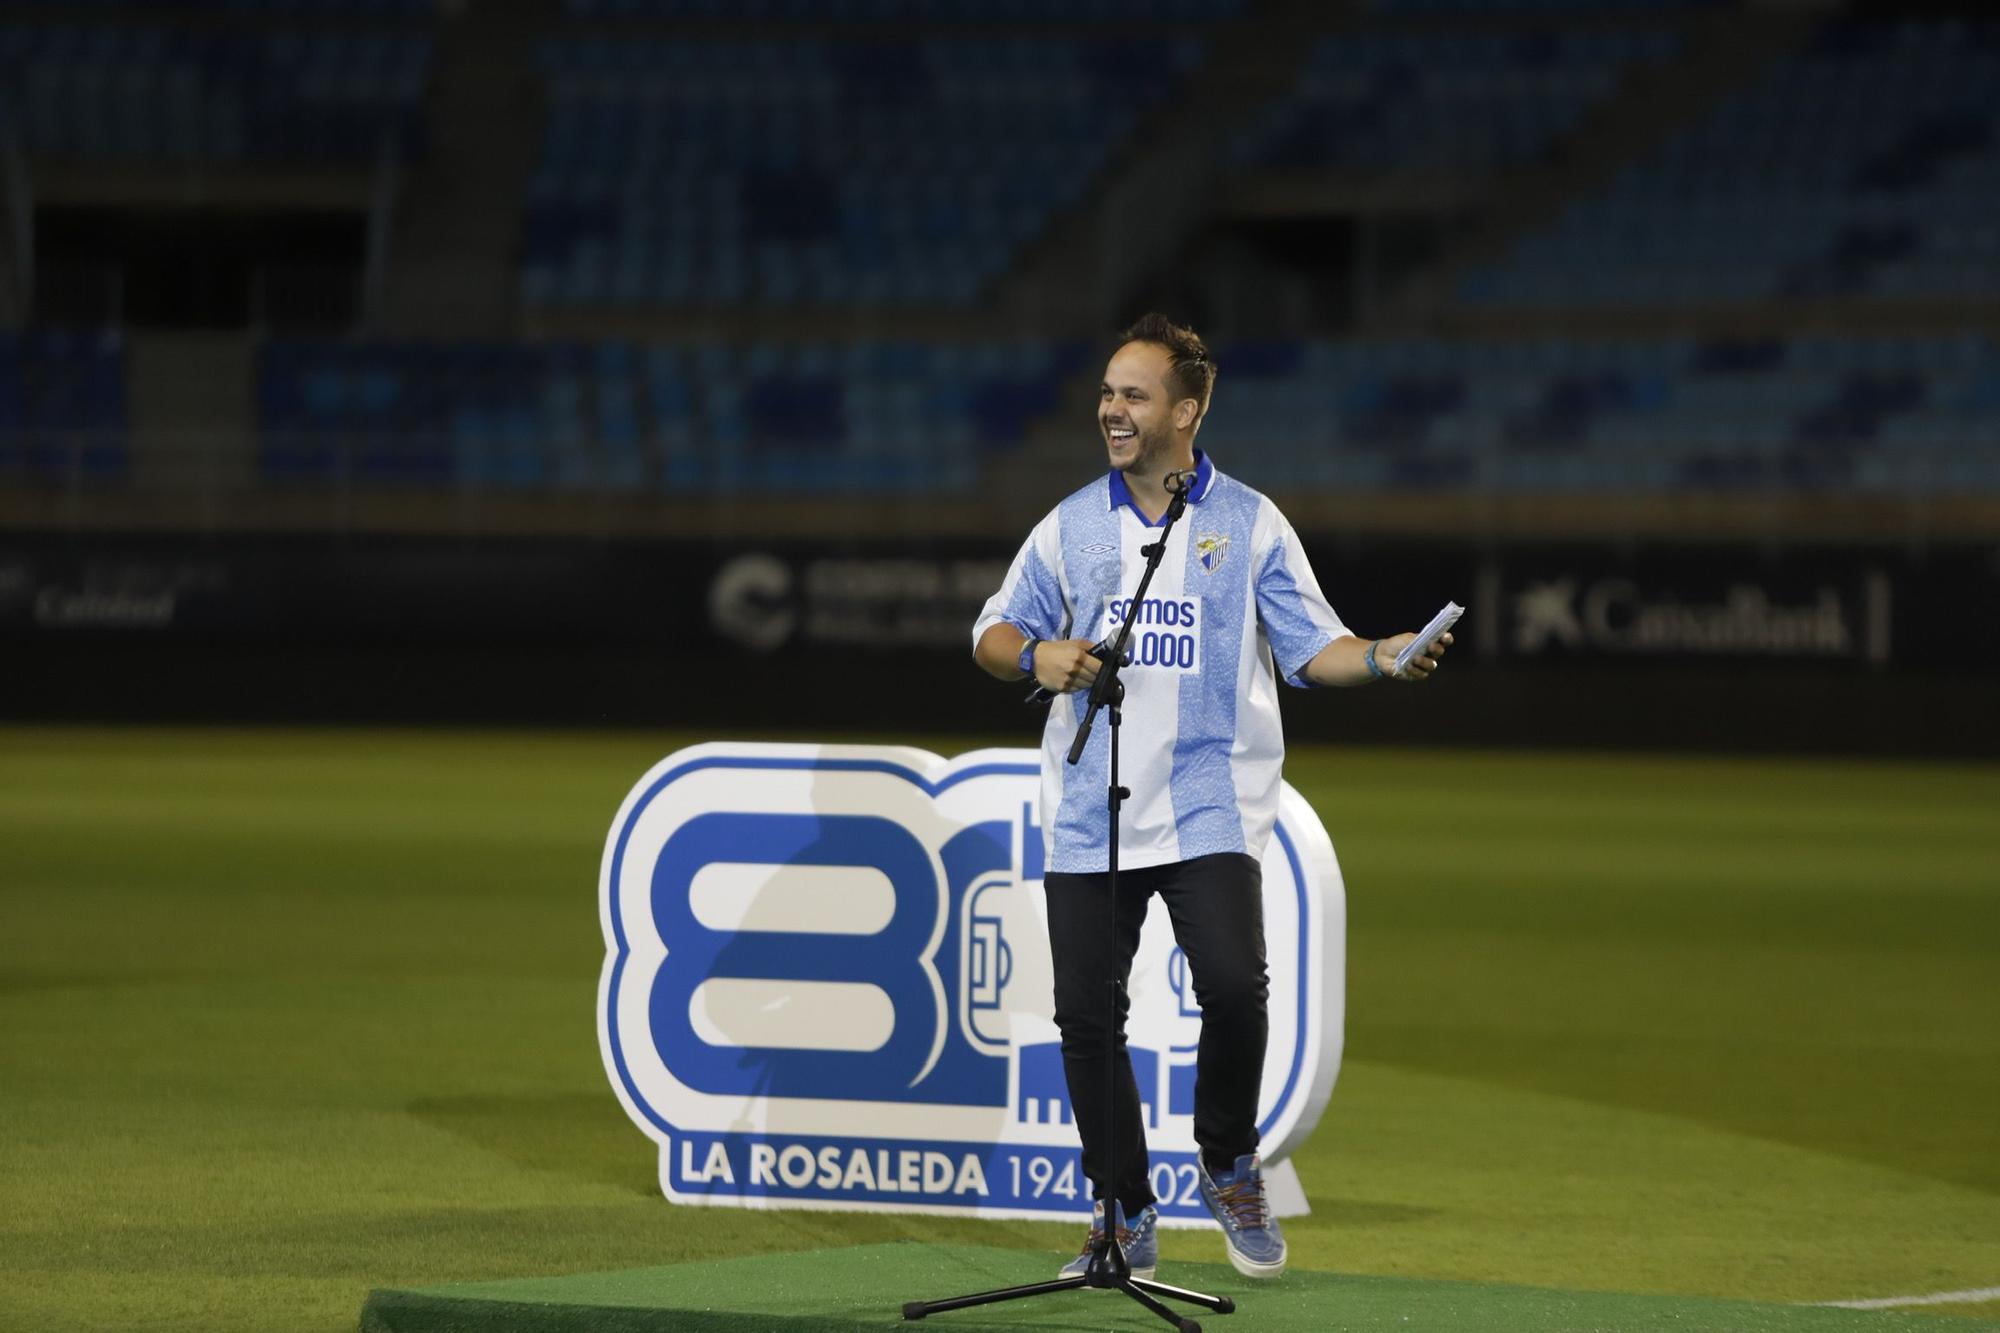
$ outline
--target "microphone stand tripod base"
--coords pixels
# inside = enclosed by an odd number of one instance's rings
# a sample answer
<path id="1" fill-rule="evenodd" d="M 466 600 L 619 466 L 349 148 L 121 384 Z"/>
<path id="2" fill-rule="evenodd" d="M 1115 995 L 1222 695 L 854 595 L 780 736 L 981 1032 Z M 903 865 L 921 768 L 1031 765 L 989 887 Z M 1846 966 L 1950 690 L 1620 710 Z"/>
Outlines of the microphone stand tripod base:
<path id="1" fill-rule="evenodd" d="M 1223 1315 L 1235 1312 L 1233 1298 L 1213 1296 L 1133 1276 L 1122 1250 L 1108 1234 L 1093 1249 L 1091 1259 L 1084 1272 L 1045 1282 L 995 1290 L 931 1302 L 913 1301 L 902 1306 L 905 1321 L 921 1320 L 929 1314 L 1077 1289 L 1119 1290 L 1184 1333 L 1202 1333 L 1199 1321 L 1180 1315 L 1156 1298 L 1162 1296 L 1201 1305 Z"/>

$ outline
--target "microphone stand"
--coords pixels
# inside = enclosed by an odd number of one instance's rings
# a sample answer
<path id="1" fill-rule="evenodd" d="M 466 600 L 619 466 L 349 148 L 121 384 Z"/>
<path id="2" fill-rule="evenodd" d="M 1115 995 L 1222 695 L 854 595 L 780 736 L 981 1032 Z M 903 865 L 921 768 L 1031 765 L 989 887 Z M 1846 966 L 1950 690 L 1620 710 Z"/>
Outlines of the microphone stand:
<path id="1" fill-rule="evenodd" d="M 1108 865 L 1111 940 L 1117 940 L 1120 808 L 1131 792 L 1119 784 L 1119 739 L 1124 691 L 1120 670 L 1127 662 L 1126 644 L 1175 522 L 1184 515 L 1192 472 L 1174 472 L 1165 479 L 1171 498 L 1157 539 L 1140 549 L 1147 563 L 1129 609 L 1092 686 L 1085 714 L 1066 757 L 1068 765 L 1078 764 L 1099 710 L 1109 708 Z M 1200 1333 L 1200 1322 L 1180 1315 L 1156 1298 L 1162 1295 L 1226 1314 L 1235 1312 L 1234 1301 L 1133 1276 L 1116 1234 L 1117 1200 L 1105 1198 L 1105 1228 L 1093 1241 L 1090 1259 L 1083 1273 L 1047 1281 L 935 1301 L 905 1303 L 903 1318 L 917 1321 L 933 1313 L 1083 1288 L 1119 1290 L 1184 1333 Z M 1107 1170 L 1116 1164 L 1116 1032 L 1124 991 L 1123 978 L 1114 975 L 1106 981 L 1110 1021 L 1105 1027 L 1105 1066 L 1104 1139 Z"/>

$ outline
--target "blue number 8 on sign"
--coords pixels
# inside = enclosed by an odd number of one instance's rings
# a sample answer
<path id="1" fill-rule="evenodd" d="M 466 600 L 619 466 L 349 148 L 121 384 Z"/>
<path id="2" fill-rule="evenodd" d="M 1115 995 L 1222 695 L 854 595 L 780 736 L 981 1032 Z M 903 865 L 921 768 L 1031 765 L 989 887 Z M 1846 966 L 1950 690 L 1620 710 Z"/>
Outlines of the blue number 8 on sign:
<path id="1" fill-rule="evenodd" d="M 652 1031 L 660 1056 L 675 1076 L 691 1089 L 712 1094 L 828 1098 L 851 1097 L 857 1088 L 907 1087 L 922 1078 L 939 1055 L 945 1011 L 940 980 L 926 959 L 936 939 L 942 896 L 931 858 L 917 838 L 896 822 L 872 816 L 771 813 L 699 814 L 676 829 L 663 846 L 652 875 L 652 909 L 662 939 L 673 942 L 648 996 Z M 893 908 L 886 923 L 870 933 L 715 927 L 696 912 L 696 878 L 704 868 L 717 865 L 851 868 L 878 872 L 893 889 Z M 887 1037 L 871 1049 L 821 1049 L 816 1046 L 712 1041 L 699 1030 L 694 1018 L 703 986 L 720 981 L 769 982 L 774 1004 L 809 1003 L 816 982 L 879 990 L 891 1016 Z M 836 1032 L 824 1045 L 847 1045 Z M 783 982 L 795 985 L 799 995 L 787 995 Z"/>

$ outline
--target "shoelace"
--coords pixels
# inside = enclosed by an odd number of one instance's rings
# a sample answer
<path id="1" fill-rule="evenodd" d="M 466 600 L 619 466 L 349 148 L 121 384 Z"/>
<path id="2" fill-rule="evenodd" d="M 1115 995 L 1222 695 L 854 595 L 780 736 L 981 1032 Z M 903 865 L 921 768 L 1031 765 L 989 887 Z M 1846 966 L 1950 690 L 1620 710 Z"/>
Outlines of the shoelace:
<path id="1" fill-rule="evenodd" d="M 1237 1229 L 1261 1229 L 1268 1225 L 1267 1215 L 1268 1205 L 1265 1195 L 1255 1178 L 1247 1176 L 1242 1180 L 1214 1187 L 1218 1200 Z"/>
<path id="2" fill-rule="evenodd" d="M 1121 1249 L 1128 1248 L 1136 1238 L 1137 1232 L 1132 1228 L 1120 1225 L 1116 1230 L 1117 1241 Z M 1101 1231 L 1093 1224 L 1079 1253 L 1080 1255 L 1090 1253 Z"/>

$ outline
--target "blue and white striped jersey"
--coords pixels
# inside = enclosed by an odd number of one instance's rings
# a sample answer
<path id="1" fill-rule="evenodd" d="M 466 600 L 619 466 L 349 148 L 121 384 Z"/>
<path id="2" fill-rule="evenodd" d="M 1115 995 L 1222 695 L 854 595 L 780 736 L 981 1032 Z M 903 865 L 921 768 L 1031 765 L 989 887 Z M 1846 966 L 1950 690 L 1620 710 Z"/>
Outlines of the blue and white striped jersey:
<path id="1" fill-rule="evenodd" d="M 1226 851 L 1261 857 L 1276 817 L 1284 752 L 1276 680 L 1304 686 L 1300 671 L 1328 642 L 1349 633 L 1323 596 L 1294 530 L 1268 498 L 1221 473 L 1197 450 L 1197 476 L 1142 607 L 1127 604 L 1145 565 L 1140 551 L 1158 532 L 1135 506 L 1121 474 L 1113 471 L 1067 497 L 1035 527 L 973 628 L 974 645 L 989 627 L 1004 620 L 1034 638 L 1101 640 L 1132 615 L 1121 743 L 1121 782 L 1131 790 L 1120 825 L 1120 867 L 1140 868 Z M 1058 697 L 1050 707 L 1042 748 L 1042 822 L 1053 871 L 1090 872 L 1107 870 L 1108 717 L 1100 715 L 1077 766 L 1067 765 L 1066 755 L 1087 708 L 1087 691 Z"/>

